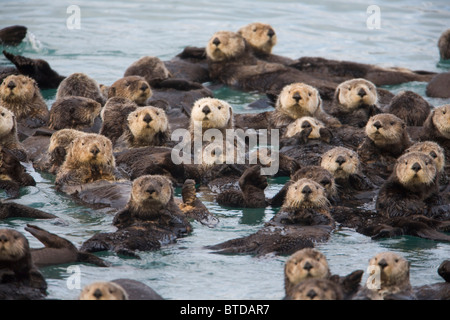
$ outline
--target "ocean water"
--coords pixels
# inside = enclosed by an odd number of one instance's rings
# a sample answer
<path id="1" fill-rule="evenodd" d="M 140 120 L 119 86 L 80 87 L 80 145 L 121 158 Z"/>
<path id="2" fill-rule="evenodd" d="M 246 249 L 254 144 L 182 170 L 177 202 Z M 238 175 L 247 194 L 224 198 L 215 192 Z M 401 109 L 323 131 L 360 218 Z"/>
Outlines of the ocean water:
<path id="1" fill-rule="evenodd" d="M 450 65 L 439 60 L 437 40 L 442 32 L 450 26 L 450 4 L 447 0 L 433 1 L 378 1 L 380 29 L 370 29 L 371 13 L 366 11 L 371 3 L 364 1 L 203 1 L 145 0 L 119 1 L 86 0 L 70 1 L 1 1 L 0 15 L 1 27 L 17 24 L 28 26 L 28 37 L 17 47 L 7 50 L 30 57 L 46 59 L 60 74 L 67 75 L 82 71 L 107 86 L 122 76 L 125 70 L 132 62 L 145 55 L 157 56 L 163 60 L 169 60 L 187 46 L 204 46 L 213 33 L 220 30 L 235 30 L 253 21 L 270 23 L 277 33 L 278 41 L 273 53 L 290 57 L 313 56 L 440 72 L 450 70 Z M 103 268 L 77 263 L 80 273 L 80 288 L 94 281 L 122 278 L 132 278 L 146 283 L 167 299 L 175 300 L 182 299 L 206 300 L 213 299 L 257 299 L 278 300 L 284 297 L 283 274 L 285 256 L 268 256 L 260 258 L 244 255 L 217 255 L 206 250 L 203 246 L 254 233 L 277 211 L 270 207 L 263 209 L 230 209 L 220 207 L 205 190 L 198 194 L 206 206 L 221 220 L 217 228 L 209 228 L 193 221 L 194 233 L 175 244 L 154 252 L 141 252 L 141 259 L 125 259 L 110 252 L 99 253 L 112 267 Z M 441 281 L 436 269 L 442 261 L 450 257 L 450 244 L 409 237 L 401 237 L 375 241 L 346 228 L 334 231 L 329 242 L 316 245 L 326 256 L 333 273 L 344 275 L 356 269 L 366 270 L 369 259 L 378 252 L 390 250 L 401 254 L 411 262 L 411 284 L 420 285 Z M 58 215 L 57 220 L 36 220 L 14 219 L 0 221 L 0 228 L 8 227 L 24 232 L 33 248 L 42 247 L 41 243 L 23 230 L 25 223 L 32 223 L 71 241 L 78 247 L 95 233 L 113 231 L 111 224 L 113 212 L 89 209 L 54 190 L 54 176 L 34 171 L 33 176 L 37 182 L 36 187 L 23 188 L 20 198 L 15 201 Z M 81 290 L 74 285 L 70 265 L 60 265 L 41 269 L 48 282 L 48 297 L 54 299 L 76 299 Z M 215 95 L 230 102 L 237 112 L 247 112 L 246 106 L 261 96 L 255 93 L 244 93 L 234 90 L 222 90 Z M 425 96 L 425 83 L 415 82 L 387 88 L 395 93 L 404 90 L 411 90 Z M 266 194 L 270 198 L 281 188 L 286 179 L 271 179 Z M 71 5 L 76 5 L 80 12 L 79 29 L 73 27 Z M 49 108 L 54 100 L 56 90 L 47 90 L 43 92 Z M 426 98 L 435 106 L 450 103 L 449 100 Z M 6 59 L 0 57 L 0 65 L 10 65 Z"/>

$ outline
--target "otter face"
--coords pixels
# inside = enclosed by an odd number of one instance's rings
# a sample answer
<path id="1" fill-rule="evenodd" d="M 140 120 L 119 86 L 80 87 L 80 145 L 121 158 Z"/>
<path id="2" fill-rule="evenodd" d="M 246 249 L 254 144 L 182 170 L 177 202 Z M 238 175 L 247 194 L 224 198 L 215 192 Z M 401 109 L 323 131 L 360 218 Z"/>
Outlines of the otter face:
<path id="1" fill-rule="evenodd" d="M 210 39 L 206 47 L 206 53 L 208 58 L 212 61 L 216 62 L 225 61 L 239 56 L 244 53 L 246 48 L 245 41 L 243 37 L 237 33 L 228 31 L 217 31 Z"/>
<path id="2" fill-rule="evenodd" d="M 152 91 L 150 86 L 144 78 L 139 76 L 128 76 L 120 79 L 113 83 L 109 89 L 108 94 L 109 98 L 116 96 L 126 98 L 134 102 L 139 105 L 145 105 L 147 99 L 152 96 Z"/>
<path id="3" fill-rule="evenodd" d="M 144 175 L 134 180 L 131 193 L 131 201 L 135 207 L 148 208 L 154 206 L 166 206 L 173 197 L 173 189 L 172 184 L 169 179 L 163 176 L 159 175 Z"/>
<path id="4" fill-rule="evenodd" d="M 15 127 L 16 123 L 15 117 L 13 113 L 9 110 L 1 106 L 0 107 L 0 137 L 2 137 L 11 133 Z"/>
<path id="5" fill-rule="evenodd" d="M 322 167 L 318 166 L 308 166 L 299 170 L 292 176 L 292 180 L 298 180 L 304 178 L 310 179 L 315 181 L 324 187 L 328 198 L 332 196 L 336 195 L 337 191 L 336 190 L 336 186 L 334 176 L 329 171 Z"/>
<path id="6" fill-rule="evenodd" d="M 112 151 L 112 145 L 111 140 L 99 134 L 85 134 L 84 136 L 78 137 L 73 140 L 72 146 L 69 150 L 68 157 L 75 158 L 77 163 L 81 163 L 93 165 L 107 165 L 114 166 L 115 164 L 114 157 Z"/>
<path id="7" fill-rule="evenodd" d="M 26 255 L 29 250 L 29 245 L 28 241 L 23 234 L 19 232 L 12 229 L 0 229 L 0 262 L 5 261 L 6 262 L 16 261 L 22 258 Z"/>
<path id="8" fill-rule="evenodd" d="M 350 112 L 362 105 L 373 105 L 377 103 L 377 95 L 376 86 L 371 82 L 361 78 L 348 80 L 342 83 L 336 88 L 335 99 L 337 98 L 339 104 L 343 107 L 345 111 Z"/>
<path id="9" fill-rule="evenodd" d="M 287 279 L 290 283 L 295 285 L 306 279 L 311 278 L 325 278 L 329 276 L 329 268 L 328 263 L 325 256 L 320 252 L 314 249 L 310 248 L 306 248 L 296 252 L 292 255 L 288 259 L 285 264 L 285 274 Z"/>
<path id="10" fill-rule="evenodd" d="M 369 265 L 374 267 L 379 268 L 380 272 L 381 288 L 398 284 L 403 284 L 406 280 L 409 284 L 409 277 L 410 263 L 406 259 L 395 253 L 391 252 L 383 252 L 379 253 L 369 260 Z"/>
<path id="11" fill-rule="evenodd" d="M 143 107 L 139 107 L 134 111 L 130 113 L 127 119 L 130 130 L 133 136 L 138 139 L 151 140 L 156 133 L 160 132 L 164 132 L 168 130 L 169 123 L 166 115 L 165 111 L 159 108 L 151 106 L 147 106 Z"/>
<path id="12" fill-rule="evenodd" d="M 442 136 L 446 138 L 446 139 L 450 139 L 450 105 L 444 105 L 439 107 L 438 107 L 433 110 L 432 119 L 432 121 L 436 128 Z"/>
<path id="13" fill-rule="evenodd" d="M 220 129 L 227 128 L 231 128 L 233 123 L 232 112 L 232 107 L 226 102 L 222 100 L 206 97 L 208 98 L 202 98 L 196 101 L 192 109 L 191 116 L 191 125 L 193 125 L 195 121 L 201 121 L 203 129 L 215 128 Z"/>
<path id="14" fill-rule="evenodd" d="M 444 149 L 440 145 L 435 142 L 431 141 L 426 141 L 422 142 L 418 142 L 413 145 L 405 151 L 405 153 L 412 152 L 420 152 L 429 155 L 433 160 L 435 164 L 436 168 L 438 172 L 442 172 L 444 168 L 445 164 L 445 158 Z"/>
<path id="15" fill-rule="evenodd" d="M 64 97 L 57 100 L 52 106 L 50 113 L 49 128 L 56 130 L 67 128 L 78 128 L 86 126 L 92 126 L 96 117 L 100 114 L 102 107 L 100 103 L 92 99 L 78 96 L 71 96 L 69 97 Z"/>
<path id="16" fill-rule="evenodd" d="M 124 289 L 119 285 L 115 283 L 111 282 L 96 282 L 91 284 L 84 287 L 79 297 L 79 300 L 128 300 L 128 296 Z"/>
<path id="17" fill-rule="evenodd" d="M 277 37 L 275 32 L 273 28 L 268 24 L 256 22 L 247 25 L 239 29 L 238 33 L 243 36 L 248 43 L 254 48 L 265 53 L 270 54 L 273 48 L 277 42 Z"/>
<path id="18" fill-rule="evenodd" d="M 365 129 L 367 135 L 377 146 L 381 146 L 395 144 L 401 142 L 406 126 L 405 122 L 393 114 L 383 113 L 371 117 L 367 123 Z"/>
<path id="19" fill-rule="evenodd" d="M 318 90 L 311 86 L 301 83 L 296 83 L 285 86 L 280 93 L 276 103 L 276 109 L 288 115 L 293 119 L 297 119 L 306 116 L 314 116 L 315 112 L 320 108 L 322 102 Z"/>
<path id="20" fill-rule="evenodd" d="M 336 284 L 330 280 L 324 279 L 309 279 L 304 281 L 303 281 L 295 287 L 290 299 L 295 300 L 342 300 L 342 295 L 341 291 L 337 288 Z"/>
<path id="21" fill-rule="evenodd" d="M 321 166 L 333 174 L 334 178 L 337 179 L 339 178 L 346 179 L 352 174 L 358 173 L 360 169 L 360 163 L 358 155 L 355 151 L 344 147 L 336 147 L 322 154 Z"/>
<path id="22" fill-rule="evenodd" d="M 329 202 L 326 196 L 326 191 L 321 185 L 310 179 L 302 178 L 293 184 L 289 187 L 286 196 L 284 206 L 292 208 L 322 208 L 328 206 Z"/>
<path id="23" fill-rule="evenodd" d="M 4 79 L 0 87 L 0 99 L 8 102 L 21 101 L 28 101 L 32 99 L 38 89 L 37 84 L 33 79 L 23 75 L 11 75 Z"/>
<path id="24" fill-rule="evenodd" d="M 436 177 L 437 172 L 436 167 L 432 158 L 425 154 L 418 152 L 410 152 L 405 154 L 398 158 L 394 169 L 397 177 L 400 183 L 405 186 L 411 186 L 409 187 L 424 185 L 429 185 L 433 183 Z"/>
<path id="25" fill-rule="evenodd" d="M 308 137 L 310 139 L 320 139 L 320 129 L 326 127 L 323 123 L 315 118 L 306 116 L 305 116 L 296 120 L 287 126 L 287 130 L 286 131 L 285 136 L 289 138 L 303 131 L 304 130 L 312 128 L 312 130 Z"/>

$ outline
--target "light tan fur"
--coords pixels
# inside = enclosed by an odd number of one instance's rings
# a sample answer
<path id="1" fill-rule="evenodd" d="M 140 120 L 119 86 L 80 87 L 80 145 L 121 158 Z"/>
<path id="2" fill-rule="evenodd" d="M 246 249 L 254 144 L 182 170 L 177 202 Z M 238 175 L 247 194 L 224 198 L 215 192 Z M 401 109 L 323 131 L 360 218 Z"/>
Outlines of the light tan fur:
<path id="1" fill-rule="evenodd" d="M 341 178 L 346 179 L 352 174 L 360 173 L 361 167 L 358 154 L 354 151 L 350 149 L 343 147 L 336 147 L 324 153 L 322 156 L 320 165 L 331 173 L 332 173 L 335 179 Z"/>
<path id="2" fill-rule="evenodd" d="M 17 126 L 16 119 L 14 115 L 11 111 L 4 107 L 0 106 L 0 146 L 8 149 L 13 150 L 17 149 L 25 152 L 25 150 L 19 140 L 17 132 Z"/>
<path id="3" fill-rule="evenodd" d="M 376 86 L 371 82 L 367 80 L 360 78 L 348 80 L 340 84 L 336 89 L 335 99 L 337 99 L 339 108 L 344 112 L 350 112 L 358 108 L 361 104 L 370 105 L 375 105 L 377 102 L 377 95 Z M 366 94 L 363 96 L 359 95 L 360 92 L 364 92 Z"/>
<path id="4" fill-rule="evenodd" d="M 310 139 L 318 139 L 321 137 L 320 133 L 320 129 L 325 127 L 326 126 L 322 122 L 315 118 L 307 116 L 306 116 L 296 119 L 296 120 L 287 126 L 285 133 L 285 137 L 288 138 L 292 137 L 297 134 L 303 131 L 305 127 L 305 122 L 309 123 L 309 127 L 312 127 L 312 130 L 308 137 Z"/>
<path id="5" fill-rule="evenodd" d="M 405 153 L 412 152 L 419 152 L 423 153 L 432 157 L 435 164 L 438 172 L 443 172 L 445 165 L 445 156 L 444 149 L 440 145 L 435 142 L 431 141 L 425 141 L 421 142 L 417 142 L 406 150 Z"/>
<path id="6" fill-rule="evenodd" d="M 250 46 L 259 51 L 269 54 L 272 52 L 272 48 L 276 45 L 277 41 L 277 37 L 273 28 L 268 24 L 258 22 L 254 22 L 247 25 L 239 29 L 238 32 L 249 44 Z"/>
<path id="7" fill-rule="evenodd" d="M 241 55 L 245 52 L 246 48 L 245 40 L 242 36 L 237 33 L 229 31 L 219 31 L 214 33 L 208 42 L 206 48 L 206 52 L 207 56 L 210 60 L 215 62 L 229 60 L 233 58 Z"/>
<path id="8" fill-rule="evenodd" d="M 288 208 L 323 208 L 328 207 L 330 203 L 326 196 L 326 190 L 319 184 L 312 180 L 303 178 L 300 179 L 290 186 L 287 192 L 283 207 Z M 309 187 L 313 192 L 309 194 L 305 194 L 303 191 L 305 187 Z"/>
<path id="9" fill-rule="evenodd" d="M 150 209 L 154 209 L 167 206 L 169 202 L 173 201 L 173 189 L 171 181 L 167 178 L 161 175 L 145 175 L 138 178 L 133 181 L 132 189 L 128 206 L 133 209 L 133 212 L 146 212 Z"/>
<path id="10" fill-rule="evenodd" d="M 35 80 L 23 75 L 11 75 L 5 78 L 0 86 L 0 104 L 14 113 L 16 117 L 17 121 L 33 117 L 40 120 L 40 126 L 45 125 L 49 119 L 49 111 Z"/>
<path id="11" fill-rule="evenodd" d="M 85 286 L 80 293 L 79 300 L 128 300 L 128 295 L 124 289 L 119 285 L 115 283 L 111 282 L 95 282 Z"/>
<path id="12" fill-rule="evenodd" d="M 304 281 L 303 281 L 294 288 L 292 295 L 288 298 L 291 300 L 342 300 L 343 296 L 342 292 L 340 288 L 337 284 L 330 280 L 326 279 L 309 279 Z"/>
<path id="13" fill-rule="evenodd" d="M 432 121 L 436 128 L 442 136 L 446 138 L 446 139 L 450 139 L 450 104 L 446 104 L 448 105 L 443 105 L 438 107 L 433 110 Z"/>
<path id="14" fill-rule="evenodd" d="M 202 128 L 202 134 L 205 130 L 213 128 L 221 130 L 230 129 L 234 128 L 233 110 L 230 104 L 225 101 L 214 98 L 207 97 L 197 100 L 194 104 L 191 112 L 190 121 L 190 130 L 193 134 L 194 124 L 195 121 L 200 121 Z M 205 113 L 208 108 L 210 112 Z"/>
<path id="15" fill-rule="evenodd" d="M 424 154 L 420 152 L 408 152 L 397 159 L 397 162 L 395 167 L 396 175 L 400 183 L 406 186 L 410 187 L 419 186 L 424 184 L 429 185 L 433 184 L 436 177 L 437 170 L 433 160 L 429 155 Z M 420 170 L 417 171 L 413 170 L 413 166 L 418 164 L 420 166 Z"/>
<path id="16" fill-rule="evenodd" d="M 378 146 L 384 146 L 396 144 L 401 143 L 404 136 L 406 126 L 403 120 L 394 115 L 386 113 L 382 113 L 371 117 L 367 123 L 365 129 L 367 136 Z M 373 125 L 378 123 L 382 125 L 378 130 L 375 125 Z"/>

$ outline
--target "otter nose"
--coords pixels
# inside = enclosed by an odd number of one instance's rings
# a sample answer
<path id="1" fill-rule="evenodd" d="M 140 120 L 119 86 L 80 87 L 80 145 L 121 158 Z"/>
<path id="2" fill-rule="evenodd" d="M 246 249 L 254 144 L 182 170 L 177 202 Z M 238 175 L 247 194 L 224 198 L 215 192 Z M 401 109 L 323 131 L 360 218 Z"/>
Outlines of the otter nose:
<path id="1" fill-rule="evenodd" d="M 302 129 L 310 128 L 311 126 L 311 125 L 308 121 L 304 121 L 301 126 Z"/>
<path id="2" fill-rule="evenodd" d="M 147 124 L 151 122 L 152 121 L 152 117 L 148 114 L 146 114 L 143 119 L 143 121 L 147 123 Z"/>
<path id="3" fill-rule="evenodd" d="M 342 164 L 346 162 L 346 159 L 342 156 L 338 156 L 335 161 L 337 163 L 341 166 Z"/>
<path id="4" fill-rule="evenodd" d="M 267 34 L 271 39 L 275 34 L 275 33 L 273 29 L 269 29 Z"/>
<path id="5" fill-rule="evenodd" d="M 431 157 L 435 159 L 436 157 L 437 159 L 437 154 L 433 151 L 431 151 L 430 154 Z"/>
<path id="6" fill-rule="evenodd" d="M 381 128 L 382 126 L 380 122 L 378 121 L 376 121 L 373 125 L 377 130 Z"/>
<path id="7" fill-rule="evenodd" d="M 211 111 L 212 110 L 208 107 L 210 106 L 205 106 L 204 108 L 203 106 L 202 112 L 206 115 L 208 115 Z"/>
<path id="8" fill-rule="evenodd" d="M 417 172 L 421 170 L 421 168 L 420 164 L 418 164 L 417 162 L 413 164 L 411 168 L 413 171 Z"/>
<path id="9" fill-rule="evenodd" d="M 93 296 L 97 299 L 101 298 L 102 297 L 102 293 L 100 289 L 96 289 L 93 294 Z"/>
<path id="10" fill-rule="evenodd" d="M 364 97 L 366 95 L 366 91 L 365 90 L 361 88 L 358 92 L 358 94 L 360 97 Z"/>
<path id="11" fill-rule="evenodd" d="M 306 195 L 308 195 L 312 193 L 312 190 L 308 185 L 306 186 L 302 189 L 302 193 Z"/>
<path id="12" fill-rule="evenodd" d="M 312 288 L 307 294 L 307 295 L 311 300 L 315 298 L 314 297 L 318 296 L 317 295 L 317 294 Z"/>
<path id="13" fill-rule="evenodd" d="M 96 147 L 94 147 L 89 151 L 95 156 L 100 152 L 99 148 L 95 146 Z"/>
<path id="14" fill-rule="evenodd" d="M 311 265 L 310 262 L 306 262 L 303 267 L 303 269 L 306 269 L 304 270 L 310 271 L 313 267 L 312 263 Z"/>
<path id="15" fill-rule="evenodd" d="M 383 259 L 379 261 L 378 264 L 383 270 L 388 264 L 385 259 Z"/>
<path id="16" fill-rule="evenodd" d="M 9 81 L 8 85 L 6 86 L 11 90 L 13 90 L 16 86 L 16 85 L 13 81 Z"/>
<path id="17" fill-rule="evenodd" d="M 6 235 L 0 235 L 0 242 L 4 243 L 8 241 L 8 237 L 7 239 Z"/>
<path id="18" fill-rule="evenodd" d="M 142 84 L 140 88 L 141 91 L 144 91 L 148 89 L 148 85 L 146 84 Z"/>
<path id="19" fill-rule="evenodd" d="M 152 194 L 156 192 L 156 188 L 153 186 L 149 186 L 146 191 L 147 192 L 150 194 Z"/>
<path id="20" fill-rule="evenodd" d="M 216 46 L 218 46 L 221 42 L 217 37 L 213 39 L 212 43 Z"/>
<path id="21" fill-rule="evenodd" d="M 302 98 L 301 95 L 297 92 L 293 95 L 293 99 L 298 103 Z"/>

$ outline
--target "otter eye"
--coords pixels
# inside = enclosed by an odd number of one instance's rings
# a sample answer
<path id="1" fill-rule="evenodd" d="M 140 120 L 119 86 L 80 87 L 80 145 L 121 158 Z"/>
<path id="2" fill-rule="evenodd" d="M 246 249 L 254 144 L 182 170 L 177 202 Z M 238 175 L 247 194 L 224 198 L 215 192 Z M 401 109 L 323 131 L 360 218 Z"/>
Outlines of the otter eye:
<path id="1" fill-rule="evenodd" d="M 446 114 L 446 111 L 444 110 L 441 112 L 444 114 Z"/>
<path id="2" fill-rule="evenodd" d="M 256 27 L 254 30 L 253 28 L 253 32 L 256 32 L 257 31 Z"/>
<path id="3" fill-rule="evenodd" d="M 159 115 L 159 112 L 156 112 L 156 115 Z"/>
<path id="4" fill-rule="evenodd" d="M 217 108 L 218 108 L 219 110 L 223 107 L 219 105 Z"/>
<path id="5" fill-rule="evenodd" d="M 391 120 L 390 125 L 394 125 L 395 123 L 396 122 L 392 121 Z"/>
<path id="6" fill-rule="evenodd" d="M 136 114 L 135 117 L 138 118 L 138 116 L 140 115 Z"/>
<path id="7" fill-rule="evenodd" d="M 310 91 L 308 94 L 310 97 L 312 95 Z"/>
<path id="8" fill-rule="evenodd" d="M 399 260 L 400 259 L 395 259 L 396 264 Z"/>
<path id="9" fill-rule="evenodd" d="M 3 112 L 2 111 L 1 116 L 5 116 L 5 113 Z"/>
<path id="10" fill-rule="evenodd" d="M 82 143 L 82 146 L 86 145 L 84 144 L 86 143 Z"/>
<path id="11" fill-rule="evenodd" d="M 405 161 L 406 166 L 408 163 L 408 161 Z"/>

